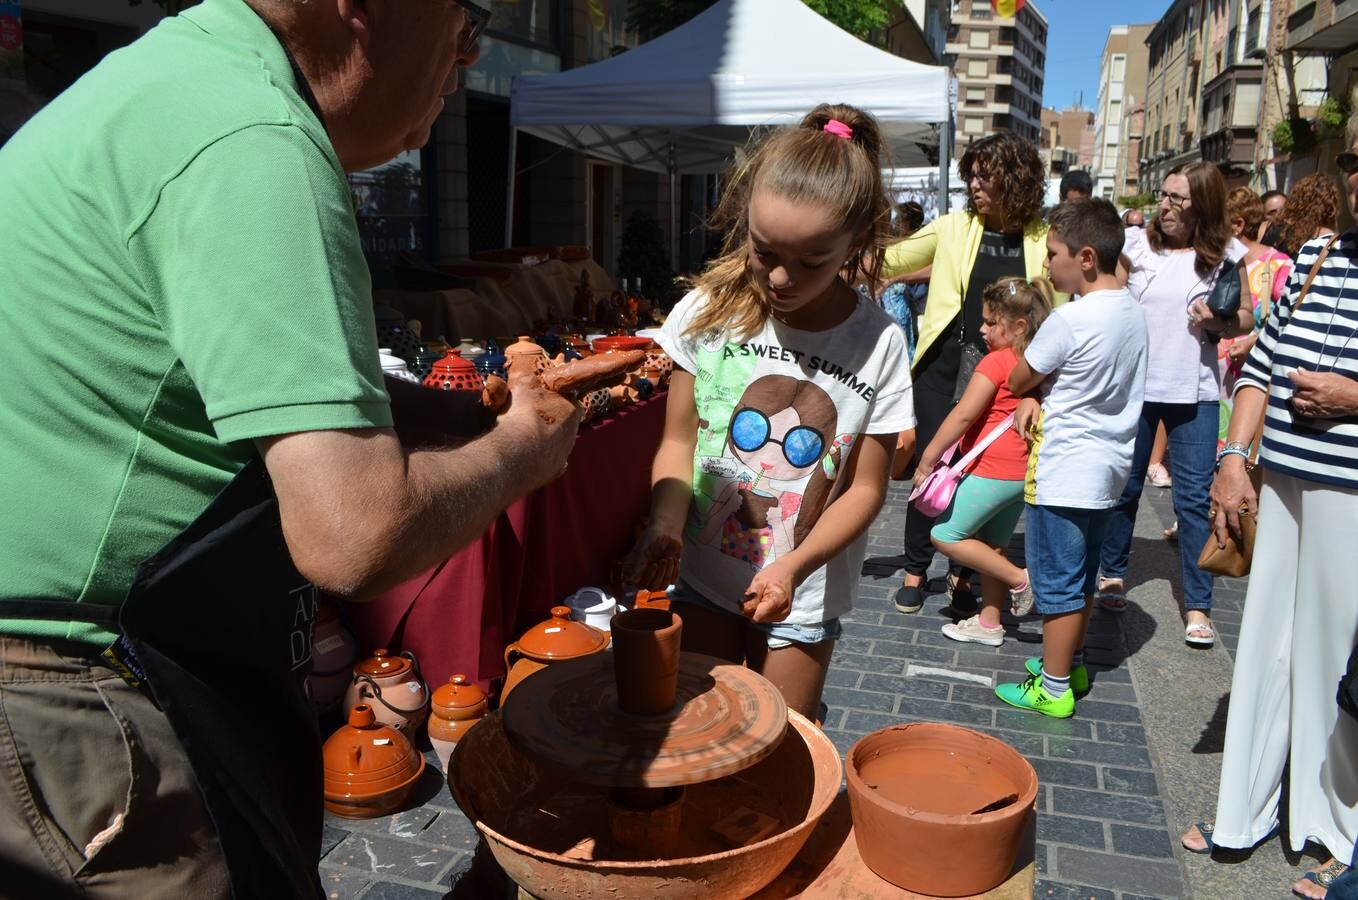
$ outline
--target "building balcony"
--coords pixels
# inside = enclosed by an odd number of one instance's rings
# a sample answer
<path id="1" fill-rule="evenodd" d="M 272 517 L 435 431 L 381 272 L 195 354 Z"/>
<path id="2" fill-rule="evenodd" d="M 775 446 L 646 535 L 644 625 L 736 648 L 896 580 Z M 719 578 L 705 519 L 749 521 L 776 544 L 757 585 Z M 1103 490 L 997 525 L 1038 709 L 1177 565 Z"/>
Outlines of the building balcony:
<path id="1" fill-rule="evenodd" d="M 1302 0 L 1288 18 L 1285 50 L 1306 54 L 1330 54 L 1346 50 L 1358 43 L 1358 0 L 1337 0 L 1329 6 L 1328 16 L 1323 14 L 1327 11 L 1314 0 Z"/>
<path id="2" fill-rule="evenodd" d="M 1257 128 L 1236 126 L 1224 128 L 1204 136 L 1199 143 L 1199 151 L 1203 160 L 1224 167 L 1252 167 L 1257 139 Z"/>

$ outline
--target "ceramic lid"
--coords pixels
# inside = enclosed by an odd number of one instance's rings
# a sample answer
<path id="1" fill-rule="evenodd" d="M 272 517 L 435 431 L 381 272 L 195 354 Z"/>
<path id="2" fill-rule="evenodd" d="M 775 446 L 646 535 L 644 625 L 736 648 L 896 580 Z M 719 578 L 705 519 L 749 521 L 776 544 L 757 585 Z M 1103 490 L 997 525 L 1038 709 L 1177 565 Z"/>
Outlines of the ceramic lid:
<path id="1" fill-rule="evenodd" d="M 462 674 L 454 674 L 447 683 L 433 691 L 432 703 L 435 711 L 450 711 L 467 709 L 487 704 L 487 697 L 480 687 Z"/>
<path id="2" fill-rule="evenodd" d="M 378 723 L 370 706 L 361 703 L 350 711 L 348 723 L 333 734 L 324 744 L 324 792 L 328 799 L 363 800 L 402 789 L 419 777 L 426 762 L 405 736 L 390 726 Z"/>
<path id="3" fill-rule="evenodd" d="M 372 652 L 372 656 L 357 663 L 354 667 L 355 673 L 378 677 L 383 677 L 399 675 L 410 669 L 411 665 L 410 661 L 402 656 L 391 656 L 386 648 L 380 648 Z"/>
<path id="4" fill-rule="evenodd" d="M 460 372 L 465 373 L 473 373 L 477 370 L 472 362 L 463 358 L 460 348 L 452 348 L 447 351 L 446 355 L 435 363 L 432 368 L 434 372 L 439 373 L 455 374 Z"/>
<path id="5" fill-rule="evenodd" d="M 530 628 L 517 642 L 518 651 L 540 661 L 551 661 L 573 658 L 597 652 L 607 646 L 609 639 L 607 634 L 584 623 L 571 620 L 571 609 L 567 606 L 554 606 L 551 611 L 551 619 Z"/>

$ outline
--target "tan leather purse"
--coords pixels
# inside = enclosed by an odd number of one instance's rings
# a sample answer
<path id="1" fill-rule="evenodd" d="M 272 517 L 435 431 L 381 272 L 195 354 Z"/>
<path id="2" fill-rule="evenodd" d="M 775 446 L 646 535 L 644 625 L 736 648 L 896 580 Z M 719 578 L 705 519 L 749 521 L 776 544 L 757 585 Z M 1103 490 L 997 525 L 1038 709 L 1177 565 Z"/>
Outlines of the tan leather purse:
<path id="1" fill-rule="evenodd" d="M 1215 533 L 1211 533 L 1196 562 L 1200 568 L 1213 574 L 1230 577 L 1242 577 L 1250 572 L 1257 527 L 1256 516 L 1249 513 L 1243 503 L 1239 511 L 1240 527 L 1239 537 L 1228 533 L 1225 547 L 1218 543 Z M 1267 408 L 1267 399 L 1259 422 L 1246 466 L 1257 499 L 1262 486 L 1262 471 L 1256 463 L 1261 447 Z M 1294 314 L 1300 307 L 1337 237 L 1332 237 L 1317 258 L 1293 307 Z M 1211 522 L 1215 523 L 1218 507 L 1214 501 L 1209 516 Z"/>

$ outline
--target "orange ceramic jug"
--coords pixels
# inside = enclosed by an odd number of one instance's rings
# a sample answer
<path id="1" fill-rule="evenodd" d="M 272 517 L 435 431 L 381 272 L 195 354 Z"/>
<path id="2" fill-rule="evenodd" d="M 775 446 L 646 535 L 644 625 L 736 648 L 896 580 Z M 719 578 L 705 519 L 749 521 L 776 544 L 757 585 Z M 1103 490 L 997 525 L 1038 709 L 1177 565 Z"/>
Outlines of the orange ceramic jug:
<path id="1" fill-rule="evenodd" d="M 407 651 L 393 657 L 385 647 L 374 651 L 372 656 L 356 664 L 344 701 L 344 708 L 350 709 L 359 704 L 370 704 L 379 722 L 392 726 L 407 736 L 413 736 L 424 721 L 428 711 L 429 692 L 414 655 Z"/>
<path id="2" fill-rule="evenodd" d="M 334 814 L 349 818 L 369 818 L 389 814 L 401 805 L 424 770 L 425 760 L 406 737 L 394 728 L 378 722 L 371 707 L 361 703 L 351 709 L 348 722 L 327 740 L 324 746 L 324 806 Z"/>
<path id="3" fill-rule="evenodd" d="M 488 713 L 488 701 L 484 692 L 464 675 L 456 673 L 449 682 L 433 691 L 430 717 L 428 723 L 428 735 L 444 772 L 448 769 L 449 758 L 457 741 Z"/>
<path id="4" fill-rule="evenodd" d="M 508 674 L 499 702 L 504 703 L 513 688 L 526 677 L 555 662 L 600 652 L 608 646 L 609 636 L 605 632 L 570 618 L 571 610 L 566 606 L 554 606 L 551 611 L 550 619 L 531 628 L 522 635 L 519 640 L 506 648 L 504 658 Z"/>

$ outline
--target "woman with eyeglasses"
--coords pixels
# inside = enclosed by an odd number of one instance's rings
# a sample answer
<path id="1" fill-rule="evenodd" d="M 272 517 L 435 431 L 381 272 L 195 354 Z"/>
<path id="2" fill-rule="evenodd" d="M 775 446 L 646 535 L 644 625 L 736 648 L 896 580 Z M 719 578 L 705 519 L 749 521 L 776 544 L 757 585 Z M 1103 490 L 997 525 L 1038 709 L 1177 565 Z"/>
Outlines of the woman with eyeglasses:
<path id="1" fill-rule="evenodd" d="M 1358 626 L 1358 591 L 1354 590 L 1351 564 L 1358 513 L 1358 245 L 1358 227 L 1338 235 L 1310 240 L 1301 246 L 1284 295 L 1266 322 L 1239 376 L 1228 436 L 1210 494 L 1218 510 L 1213 526 L 1219 542 L 1240 531 L 1240 508 L 1256 517 L 1257 538 L 1236 651 L 1215 816 L 1191 827 L 1180 840 L 1187 851 L 1206 854 L 1216 848 L 1247 849 L 1269 838 L 1287 820 L 1287 847 L 1299 853 L 1309 840 L 1322 845 L 1333 857 L 1305 873 L 1291 888 L 1302 897 L 1353 896 L 1342 887 L 1358 834 L 1358 719 L 1339 706 L 1336 687 L 1351 669 Z M 1349 150 L 1338 157 L 1351 212 L 1358 208 L 1358 118 L 1348 121 Z M 1256 492 L 1246 464 L 1262 419 L 1262 487 Z M 1285 774 L 1288 809 L 1282 813 Z"/>
<path id="2" fill-rule="evenodd" d="M 940 217 L 888 249 L 883 274 L 889 278 L 933 266 L 912 364 L 918 420 L 917 447 L 926 446 L 962 395 L 979 361 L 987 352 L 981 332 L 984 288 L 1005 277 L 1034 278 L 1044 274 L 1047 228 L 1040 215 L 1046 184 L 1044 168 L 1034 144 L 1010 132 L 1001 132 L 970 143 L 958 164 L 969 189 L 967 209 Z M 924 605 L 923 583 L 935 551 L 930 536 L 935 521 L 912 506 L 907 513 L 904 544 L 905 577 L 896 595 L 895 606 L 901 613 L 916 614 Z M 968 584 L 969 573 L 961 569 L 949 576 L 952 610 L 962 620 L 978 612 Z"/>
<path id="3" fill-rule="evenodd" d="M 1205 303 L 1219 277 L 1242 278 L 1242 296 L 1249 297 L 1241 262 L 1248 249 L 1233 237 L 1227 214 L 1225 183 L 1215 165 L 1200 161 L 1175 168 L 1164 178 L 1156 216 L 1146 229 L 1127 228 L 1121 268 L 1126 271 L 1128 289 L 1143 307 L 1151 340 L 1141 424 L 1138 431 L 1131 476 L 1110 520 L 1101 555 L 1100 605 L 1117 613 L 1126 609 L 1125 582 L 1133 530 L 1157 426 L 1163 423 L 1167 432 L 1173 503 L 1178 523 L 1186 643 L 1204 648 L 1213 645 L 1211 576 L 1197 567 L 1197 558 L 1208 537 L 1208 492 L 1213 474 L 1219 429 L 1220 371 L 1218 367 L 1217 340 L 1250 332 L 1254 314 L 1247 300 L 1231 318 L 1216 317 Z"/>

